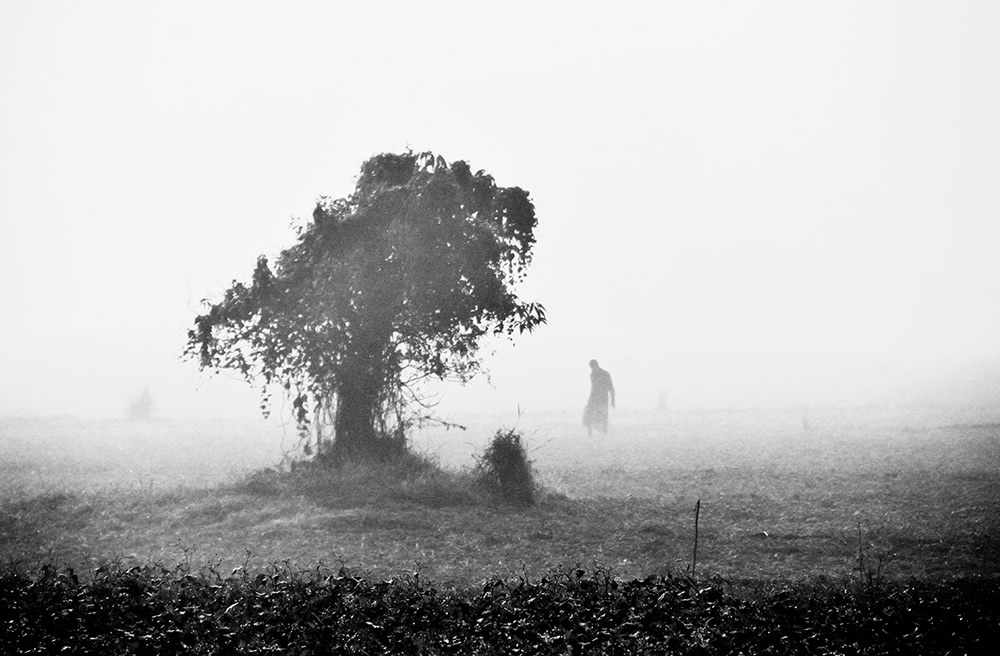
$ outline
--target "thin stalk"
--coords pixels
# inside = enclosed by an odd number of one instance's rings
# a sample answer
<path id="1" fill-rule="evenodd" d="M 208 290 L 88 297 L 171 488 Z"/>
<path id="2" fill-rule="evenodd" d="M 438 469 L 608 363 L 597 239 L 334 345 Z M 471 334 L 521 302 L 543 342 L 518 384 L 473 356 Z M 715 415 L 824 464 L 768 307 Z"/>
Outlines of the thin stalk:
<path id="1" fill-rule="evenodd" d="M 694 541 L 691 572 L 692 576 L 695 574 L 696 568 L 698 544 L 698 530 L 700 511 L 700 499 L 696 501 L 695 512 Z"/>

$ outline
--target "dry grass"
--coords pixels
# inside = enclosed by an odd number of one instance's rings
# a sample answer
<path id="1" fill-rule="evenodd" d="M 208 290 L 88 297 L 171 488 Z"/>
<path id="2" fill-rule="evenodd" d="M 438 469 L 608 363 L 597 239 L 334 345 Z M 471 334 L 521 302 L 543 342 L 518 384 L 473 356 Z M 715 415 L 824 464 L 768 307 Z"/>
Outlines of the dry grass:
<path id="1" fill-rule="evenodd" d="M 418 466 L 396 471 L 355 469 L 337 477 L 246 475 L 280 458 L 280 427 L 161 424 L 6 423 L 0 426 L 0 558 L 31 561 L 52 558 L 86 569 L 103 560 L 176 562 L 182 560 L 258 565 L 287 560 L 305 567 L 320 561 L 380 577 L 415 571 L 445 585 L 467 585 L 494 575 L 539 574 L 552 566 L 599 563 L 626 578 L 686 569 L 690 561 L 695 500 L 702 500 L 698 571 L 740 578 L 856 577 L 859 523 L 862 531 L 861 549 L 871 564 L 883 557 L 888 577 L 1000 576 L 1000 425 L 945 416 L 839 413 L 813 414 L 806 429 L 799 413 L 744 412 L 622 416 L 609 437 L 588 440 L 570 415 L 521 420 L 535 468 L 546 490 L 535 507 L 523 511 L 491 506 L 475 498 L 462 468 L 469 466 L 498 426 L 473 426 L 468 433 L 428 433 L 417 436 L 416 448 L 436 455 L 447 471 Z"/>

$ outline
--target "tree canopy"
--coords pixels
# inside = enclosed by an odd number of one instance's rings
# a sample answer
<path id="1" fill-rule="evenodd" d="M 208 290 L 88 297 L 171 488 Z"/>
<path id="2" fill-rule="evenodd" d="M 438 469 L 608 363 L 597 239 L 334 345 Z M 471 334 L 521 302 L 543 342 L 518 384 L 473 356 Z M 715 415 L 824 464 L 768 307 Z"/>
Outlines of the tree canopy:
<path id="1" fill-rule="evenodd" d="M 343 199 L 319 198 L 311 221 L 298 231 L 296 242 L 278 255 L 273 265 L 261 255 L 249 284 L 234 281 L 220 302 L 210 303 L 189 332 L 185 354 L 198 359 L 201 368 L 237 370 L 248 382 L 262 384 L 262 410 L 268 411 L 268 387 L 278 382 L 290 398 L 297 423 L 303 430 L 315 423 L 317 456 L 378 457 L 402 446 L 420 400 L 414 385 L 426 378 L 467 382 L 483 369 L 478 346 L 488 334 L 514 336 L 546 322 L 543 306 L 518 299 L 513 287 L 525 277 L 535 239 L 536 215 L 528 193 L 517 187 L 499 187 L 485 171 L 472 172 L 466 161 L 448 162 L 432 153 L 378 154 L 363 164 L 353 194 Z M 332 440 L 323 439 L 324 416 L 333 424 Z"/>

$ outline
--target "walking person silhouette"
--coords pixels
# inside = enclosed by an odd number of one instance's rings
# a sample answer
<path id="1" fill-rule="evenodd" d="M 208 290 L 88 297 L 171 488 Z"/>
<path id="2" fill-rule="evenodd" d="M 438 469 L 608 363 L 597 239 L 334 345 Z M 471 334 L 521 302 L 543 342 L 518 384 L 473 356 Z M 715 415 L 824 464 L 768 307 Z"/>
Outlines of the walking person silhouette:
<path id="1" fill-rule="evenodd" d="M 583 423 L 588 431 L 588 436 L 592 436 L 595 427 L 601 434 L 606 434 L 608 429 L 609 403 L 611 408 L 615 408 L 615 391 L 610 374 L 599 366 L 598 361 L 592 359 L 589 364 L 591 369 L 591 386 L 590 395 L 583 414 Z"/>

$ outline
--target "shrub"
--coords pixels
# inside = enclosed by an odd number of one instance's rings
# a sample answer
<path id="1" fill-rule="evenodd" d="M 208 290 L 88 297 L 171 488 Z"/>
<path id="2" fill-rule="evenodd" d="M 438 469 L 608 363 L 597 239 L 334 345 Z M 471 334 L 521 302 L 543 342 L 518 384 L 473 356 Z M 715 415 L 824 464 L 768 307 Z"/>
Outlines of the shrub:
<path id="1" fill-rule="evenodd" d="M 525 507 L 535 504 L 535 483 L 531 463 L 528 459 L 521 435 L 513 429 L 500 429 L 495 434 L 481 457 L 476 459 L 476 487 L 505 502 L 519 507 Z"/>

